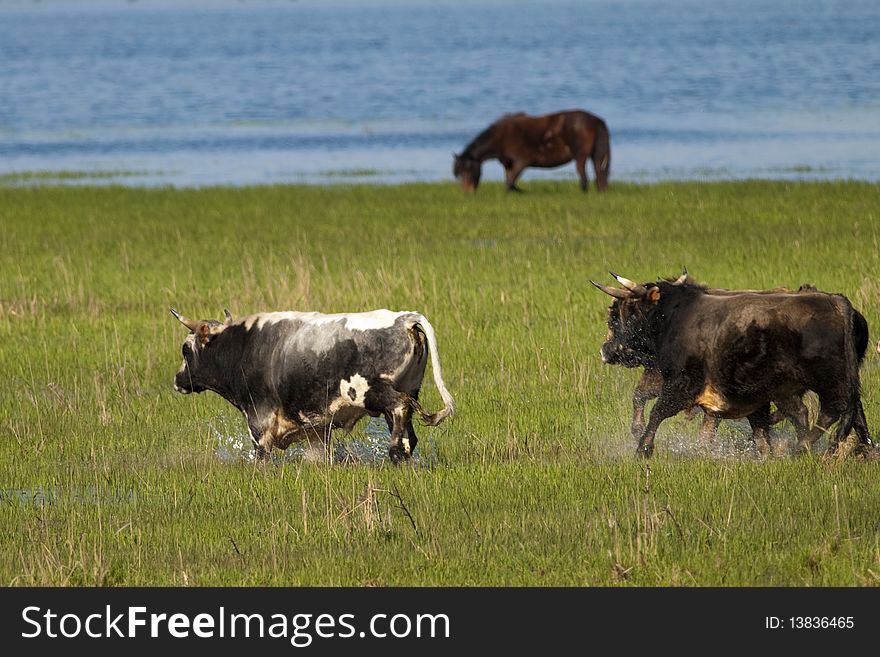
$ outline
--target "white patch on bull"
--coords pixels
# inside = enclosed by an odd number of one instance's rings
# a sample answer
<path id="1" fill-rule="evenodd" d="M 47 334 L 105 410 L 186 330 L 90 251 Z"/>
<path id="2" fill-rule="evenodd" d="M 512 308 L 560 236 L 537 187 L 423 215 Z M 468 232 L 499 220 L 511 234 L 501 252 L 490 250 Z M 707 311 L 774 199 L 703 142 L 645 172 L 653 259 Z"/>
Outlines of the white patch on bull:
<path id="1" fill-rule="evenodd" d="M 271 325 L 286 320 L 295 320 L 300 318 L 298 317 L 304 313 L 290 312 L 279 312 L 261 313 L 249 316 L 242 320 L 246 329 L 250 330 L 256 325 L 257 329 L 261 329 L 267 324 Z"/>
<path id="2" fill-rule="evenodd" d="M 327 317 L 345 318 L 345 327 L 350 330 L 366 331 L 392 327 L 400 316 L 410 314 L 408 311 L 396 312 L 384 309 L 361 313 L 344 314 L 339 316 L 327 315 Z"/>
<path id="3" fill-rule="evenodd" d="M 247 330 L 251 330 L 255 325 L 257 329 L 283 321 L 296 321 L 308 325 L 320 325 L 337 322 L 343 322 L 346 329 L 354 331 L 362 331 L 382 329 L 391 327 L 400 316 L 412 314 L 408 311 L 401 311 L 397 312 L 383 309 L 368 312 L 356 313 L 343 313 L 327 314 L 315 312 L 304 312 L 292 311 L 261 313 L 250 316 L 241 321 Z"/>
<path id="4" fill-rule="evenodd" d="M 196 350 L 196 335 L 192 333 L 187 336 L 183 344 L 188 344 L 193 352 Z M 176 374 L 180 375 L 185 372 L 187 368 L 187 363 L 184 357 L 181 367 Z M 190 391 L 180 388 L 174 382 L 173 387 L 174 391 L 184 394 L 189 394 Z"/>
<path id="5" fill-rule="evenodd" d="M 364 406 L 365 396 L 369 388 L 367 380 L 361 375 L 356 373 L 348 380 L 341 380 L 339 388 L 340 397 L 345 403 L 345 405 L 352 405 L 362 407 Z"/>

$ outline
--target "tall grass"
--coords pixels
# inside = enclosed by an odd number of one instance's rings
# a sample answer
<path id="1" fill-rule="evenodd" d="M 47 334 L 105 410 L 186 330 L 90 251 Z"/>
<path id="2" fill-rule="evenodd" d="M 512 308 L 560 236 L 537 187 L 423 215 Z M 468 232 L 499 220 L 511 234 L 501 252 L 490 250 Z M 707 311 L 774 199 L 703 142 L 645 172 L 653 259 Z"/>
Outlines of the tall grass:
<path id="1" fill-rule="evenodd" d="M 636 460 L 628 428 L 634 371 L 603 366 L 598 357 L 609 299 L 589 285 L 611 269 L 637 281 L 678 274 L 685 264 L 694 277 L 716 286 L 752 288 L 808 283 L 847 294 L 872 327 L 880 325 L 878 266 L 880 185 L 856 183 L 745 182 L 613 186 L 609 194 L 582 194 L 569 182 L 530 183 L 526 194 L 511 195 L 490 184 L 469 198 L 450 185 L 221 188 L 196 190 L 65 187 L 0 188 L 0 584 L 614 585 L 877 585 L 880 581 L 878 463 L 784 457 L 758 462 L 742 422 L 725 424 L 709 454 L 696 451 L 696 426 L 678 418 L 663 424 L 651 464 Z M 414 467 L 395 468 L 376 455 L 376 438 L 362 426 L 338 439 L 354 456 L 326 466 L 294 455 L 261 466 L 248 460 L 243 419 L 229 404 L 210 394 L 182 397 L 170 390 L 186 331 L 166 311 L 172 305 L 190 317 L 221 318 L 224 306 L 237 315 L 272 309 L 351 311 L 383 307 L 422 311 L 437 329 L 444 374 L 460 410 L 455 420 L 433 429 L 416 427 L 421 438 Z M 872 350 L 861 372 L 869 425 L 880 425 L 877 360 Z M 427 381 L 422 402 L 431 410 L 442 402 Z M 784 446 L 793 438 L 787 425 L 776 438 Z"/>

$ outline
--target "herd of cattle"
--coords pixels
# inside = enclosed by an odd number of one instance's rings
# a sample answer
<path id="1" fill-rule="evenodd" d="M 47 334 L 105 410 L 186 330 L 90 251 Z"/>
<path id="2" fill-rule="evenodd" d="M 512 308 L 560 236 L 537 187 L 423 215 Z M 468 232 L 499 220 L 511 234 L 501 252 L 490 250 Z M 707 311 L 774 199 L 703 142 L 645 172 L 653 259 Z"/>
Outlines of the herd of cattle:
<path id="1" fill-rule="evenodd" d="M 770 453 L 770 425 L 788 417 L 796 428 L 798 453 L 809 452 L 819 436 L 828 433 L 830 453 L 853 431 L 858 438 L 855 453 L 866 453 L 873 448 L 861 400 L 859 369 L 869 341 L 867 321 L 843 295 L 826 293 L 806 284 L 796 291 L 780 288 L 766 291 L 713 289 L 690 281 L 686 271 L 679 278 L 639 284 L 614 274 L 621 288 L 592 283 L 615 299 L 608 310 L 608 332 L 600 354 L 605 363 L 645 369 L 633 396 L 633 432 L 640 456 L 651 457 L 657 428 L 664 419 L 699 407 L 705 414 L 700 435 L 710 440 L 722 418 L 748 418 L 757 450 Z M 444 384 L 434 328 L 421 313 L 383 310 L 362 313 L 272 312 L 236 319 L 226 310 L 226 321 L 187 319 L 172 309 L 173 315 L 191 331 L 182 346 L 183 363 L 175 378 L 174 389 L 181 393 L 214 391 L 244 413 L 257 457 L 265 460 L 274 448 L 285 449 L 295 441 L 327 447 L 334 427 L 349 431 L 363 416 L 384 417 L 391 433 L 389 456 L 396 463 L 409 458 L 418 444 L 412 421 L 415 414 L 433 427 L 455 412 L 455 402 Z M 417 401 L 429 356 L 435 383 L 445 407 L 430 415 Z M 819 414 L 813 427 L 802 398 L 808 390 L 819 396 Z M 656 397 L 647 424 L 644 419 L 645 403 Z M 836 433 L 829 433 L 830 426 L 839 421 Z"/>
<path id="2" fill-rule="evenodd" d="M 756 446 L 762 454 L 770 453 L 769 425 L 785 416 L 791 419 L 796 427 L 798 452 L 809 452 L 817 439 L 839 420 L 836 432 L 829 436 L 829 451 L 833 453 L 852 430 L 858 436 L 857 452 L 864 453 L 873 447 L 861 402 L 859 368 L 869 341 L 867 322 L 844 295 L 823 293 L 808 284 L 795 291 L 780 288 L 766 291 L 712 289 L 689 282 L 686 271 L 676 280 L 639 284 L 615 275 L 622 288 L 593 284 L 615 299 L 609 310 L 607 338 L 601 349 L 603 362 L 646 370 L 634 394 L 633 432 L 638 441 L 638 453 L 650 457 L 657 428 L 664 419 L 698 406 L 706 413 L 702 433 L 712 435 L 720 418 L 748 418 Z M 816 424 L 811 428 L 802 398 L 808 390 L 817 394 L 820 408 Z M 657 398 L 646 425 L 643 419 L 644 403 L 653 396 Z M 770 403 L 776 404 L 777 413 L 771 414 Z"/>

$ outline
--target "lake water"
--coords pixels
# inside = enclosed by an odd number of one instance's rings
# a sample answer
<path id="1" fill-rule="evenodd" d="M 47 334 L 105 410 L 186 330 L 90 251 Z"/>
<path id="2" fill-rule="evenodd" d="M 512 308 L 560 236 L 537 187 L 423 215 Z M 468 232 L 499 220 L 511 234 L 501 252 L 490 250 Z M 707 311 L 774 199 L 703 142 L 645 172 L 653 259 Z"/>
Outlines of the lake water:
<path id="1" fill-rule="evenodd" d="M 880 179 L 880 3 L 875 0 L 712 0 L 542 0 L 538 2 L 484 0 L 242 1 L 0 0 L 0 180 L 29 182 L 25 172 L 80 172 L 67 181 L 186 186 L 296 182 L 390 182 L 451 180 L 452 151 L 459 151 L 476 133 L 505 112 L 584 108 L 605 118 L 612 134 L 612 180 L 714 179 L 751 177 Z M 573 164 L 550 172 L 528 169 L 522 181 L 549 176 L 575 179 Z M 502 180 L 502 167 L 495 161 L 484 166 L 484 179 Z"/>

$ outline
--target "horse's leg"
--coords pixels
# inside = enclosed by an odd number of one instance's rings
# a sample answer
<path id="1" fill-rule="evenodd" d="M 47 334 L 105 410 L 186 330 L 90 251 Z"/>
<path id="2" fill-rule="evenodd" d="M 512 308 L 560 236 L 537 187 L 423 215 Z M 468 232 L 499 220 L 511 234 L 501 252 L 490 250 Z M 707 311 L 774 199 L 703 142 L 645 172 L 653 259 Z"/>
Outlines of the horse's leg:
<path id="1" fill-rule="evenodd" d="M 603 125 L 596 135 L 594 145 L 591 156 L 596 177 L 596 186 L 599 192 L 607 190 L 610 161 L 610 149 L 609 136 L 607 130 Z"/>
<path id="2" fill-rule="evenodd" d="M 505 161 L 503 163 L 505 167 L 506 183 L 508 191 L 514 191 L 518 192 L 523 191 L 515 185 L 517 180 L 525 168 L 525 165 L 516 161 Z"/>
<path id="3" fill-rule="evenodd" d="M 587 155 L 582 156 L 579 156 L 575 159 L 577 172 L 580 180 L 580 189 L 585 192 L 588 191 L 589 182 L 586 170 Z"/>

